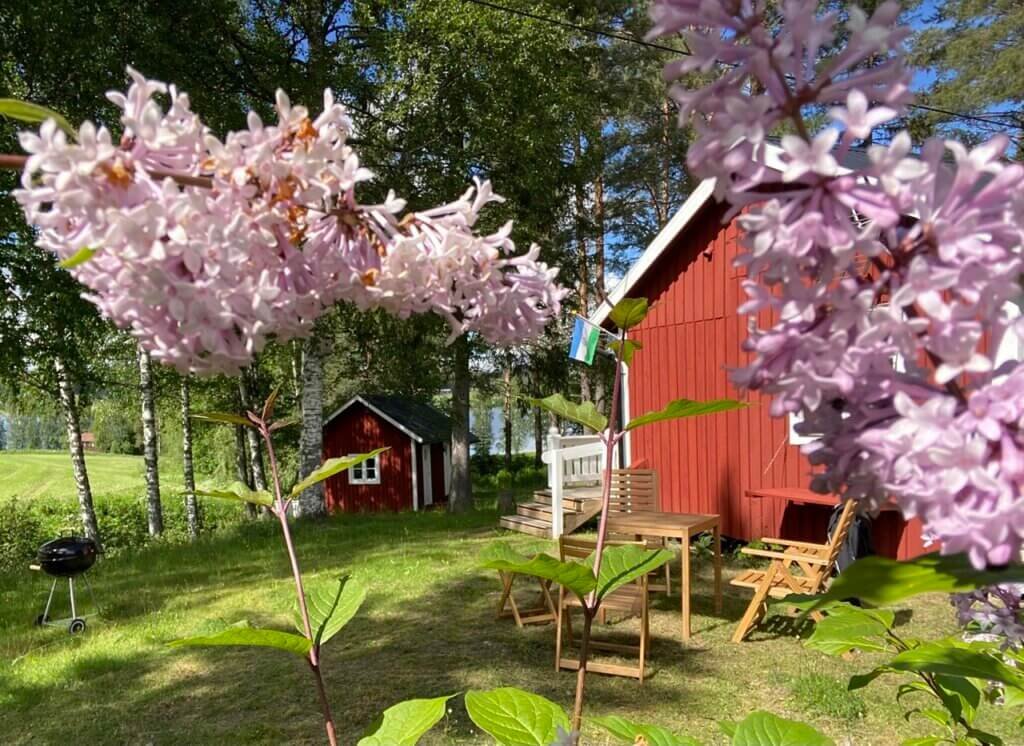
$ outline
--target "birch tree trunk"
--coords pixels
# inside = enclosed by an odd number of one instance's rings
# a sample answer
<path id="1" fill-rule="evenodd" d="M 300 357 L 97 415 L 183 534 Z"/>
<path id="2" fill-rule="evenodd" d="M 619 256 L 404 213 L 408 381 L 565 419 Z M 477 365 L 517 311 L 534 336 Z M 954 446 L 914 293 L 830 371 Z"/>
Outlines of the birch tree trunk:
<path id="1" fill-rule="evenodd" d="M 259 490 L 267 490 L 268 487 L 262 460 L 262 452 L 258 434 L 255 428 L 247 427 L 244 430 L 247 440 L 249 460 L 249 468 L 252 478 L 253 488 Z M 251 399 L 251 391 L 249 379 L 250 373 L 249 369 L 244 369 L 238 379 L 239 394 L 243 412 L 253 410 L 253 403 Z"/>
<path id="2" fill-rule="evenodd" d="M 77 397 L 71 375 L 60 357 L 56 357 L 54 361 L 57 377 L 60 401 L 65 415 L 68 445 L 78 497 L 81 522 L 86 536 L 96 542 L 98 547 L 102 547 L 85 460 L 82 441 Z"/>
<path id="3" fill-rule="evenodd" d="M 454 344 L 454 370 L 452 390 L 452 450 L 451 457 L 452 479 L 449 512 L 464 512 L 473 509 L 473 500 L 469 466 L 470 373 L 469 362 L 470 353 L 468 340 L 463 335 Z"/>
<path id="4" fill-rule="evenodd" d="M 299 479 L 306 477 L 321 465 L 323 454 L 323 362 L 325 350 L 320 330 L 315 327 L 313 332 L 303 345 L 301 365 L 301 408 L 302 424 L 299 449 Z M 301 493 L 292 504 L 295 517 L 324 516 L 326 509 L 323 483 L 320 482 Z"/>
<path id="5" fill-rule="evenodd" d="M 148 528 L 150 536 L 158 536 L 162 534 L 164 526 L 159 483 L 158 462 L 158 437 L 156 425 L 152 365 L 149 353 L 139 347 L 137 353 L 140 377 L 140 391 L 143 431 L 143 443 L 147 497 L 147 510 Z"/>
<path id="6" fill-rule="evenodd" d="M 235 426 L 236 445 L 235 459 L 236 474 L 238 481 L 244 484 L 250 489 L 254 489 L 253 479 L 249 467 L 249 459 L 247 451 L 246 438 L 243 426 Z M 256 507 L 253 503 L 246 502 L 243 506 L 246 516 L 250 518 L 257 518 L 257 513 Z"/>
<path id="7" fill-rule="evenodd" d="M 183 462 L 183 474 L 185 490 L 185 502 L 187 525 L 190 538 L 195 539 L 199 535 L 201 522 L 198 502 L 195 493 L 195 483 L 193 463 L 192 440 L 192 432 L 190 412 L 190 377 L 184 376 L 181 382 L 181 407 Z"/>

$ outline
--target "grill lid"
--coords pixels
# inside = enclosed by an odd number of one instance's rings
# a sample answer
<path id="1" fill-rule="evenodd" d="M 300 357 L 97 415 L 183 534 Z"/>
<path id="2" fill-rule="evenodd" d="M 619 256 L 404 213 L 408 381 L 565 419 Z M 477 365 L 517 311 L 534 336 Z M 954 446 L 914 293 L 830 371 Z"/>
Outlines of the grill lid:
<path id="1" fill-rule="evenodd" d="M 82 537 L 71 536 L 57 538 L 46 543 L 39 547 L 37 557 L 39 564 L 43 570 L 49 574 L 59 576 L 70 576 L 79 574 L 89 569 L 95 562 L 98 551 L 95 542 L 90 539 Z"/>

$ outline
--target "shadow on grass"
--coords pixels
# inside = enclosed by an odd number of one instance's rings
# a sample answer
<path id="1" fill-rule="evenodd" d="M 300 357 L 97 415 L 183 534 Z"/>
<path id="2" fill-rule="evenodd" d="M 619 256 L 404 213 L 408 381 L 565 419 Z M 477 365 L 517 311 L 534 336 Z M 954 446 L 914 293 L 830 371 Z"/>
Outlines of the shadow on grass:
<path id="1" fill-rule="evenodd" d="M 207 744 L 242 743 L 322 743 L 322 732 L 309 673 L 301 660 L 280 651 L 220 648 L 179 650 L 165 647 L 173 638 L 205 633 L 245 616 L 254 624 L 286 629 L 291 605 L 290 571 L 276 524 L 261 521 L 187 545 L 156 545 L 133 556 L 105 559 L 92 578 L 106 617 L 77 639 L 56 630 L 32 630 L 28 625 L 46 596 L 38 577 L 8 579 L 0 621 L 0 706 L 12 714 L 0 724 L 0 741 L 7 743 L 52 743 L 73 729 L 79 740 L 101 743 Z M 495 574 L 476 568 L 476 557 L 486 542 L 500 535 L 523 550 L 549 547 L 549 543 L 496 532 L 494 511 L 481 511 L 461 517 L 437 513 L 336 517 L 323 522 L 298 522 L 294 533 L 305 576 L 325 581 L 350 571 L 370 588 L 366 603 L 349 625 L 323 649 L 324 671 L 342 743 L 353 743 L 382 710 L 399 700 L 501 686 L 518 686 L 570 706 L 576 674 L 554 671 L 554 626 L 548 625 L 519 630 L 510 619 L 495 618 L 500 586 Z M 588 712 L 625 711 L 657 720 L 666 704 L 681 711 L 697 705 L 695 692 L 684 683 L 696 677 L 713 680 L 718 671 L 708 664 L 708 634 L 738 618 L 745 604 L 727 593 L 724 614 L 715 616 L 707 578 L 695 567 L 694 611 L 702 617 L 693 643 L 685 645 L 678 640 L 679 596 L 655 597 L 649 679 L 644 683 L 596 675 L 588 677 Z M 447 718 L 423 743 L 480 741 L 458 698 Z M 634 631 L 632 620 L 611 626 L 620 633 Z M 707 616 L 721 621 L 709 629 Z"/>

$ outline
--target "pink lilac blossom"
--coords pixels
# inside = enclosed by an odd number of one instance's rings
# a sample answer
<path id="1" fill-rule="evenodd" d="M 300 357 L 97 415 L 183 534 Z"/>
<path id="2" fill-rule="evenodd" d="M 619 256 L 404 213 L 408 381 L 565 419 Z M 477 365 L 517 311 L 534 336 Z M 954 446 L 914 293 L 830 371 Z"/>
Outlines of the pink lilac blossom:
<path id="1" fill-rule="evenodd" d="M 1024 532 L 1024 370 L 1014 361 L 997 365 L 993 352 L 1007 330 L 1024 331 L 1006 308 L 1020 298 L 1024 231 L 1024 167 L 1006 162 L 1007 139 L 999 135 L 971 150 L 956 142 L 930 139 L 916 152 L 908 134 L 900 131 L 885 145 L 868 143 L 866 158 L 850 158 L 852 147 L 903 113 L 911 97 L 899 46 L 908 32 L 898 24 L 899 4 L 884 1 L 871 16 L 851 7 L 843 29 L 837 13 L 818 14 L 818 0 L 784 0 L 770 10 L 765 0 L 658 0 L 652 5 L 653 37 L 682 33 L 693 54 L 665 67 L 668 81 L 694 71 L 720 71 L 715 82 L 689 90 L 678 83 L 671 90 L 684 122 L 693 122 L 697 137 L 686 158 L 695 175 L 715 178 L 716 195 L 730 203 L 746 234 L 739 262 L 747 271 L 745 314 L 752 315 L 748 366 L 733 372 L 737 384 L 772 395 L 772 415 L 801 414 L 800 433 L 821 436 L 803 448 L 817 469 L 812 488 L 863 501 L 870 510 L 893 498 L 907 516 L 918 516 L 946 553 L 966 552 L 977 567 L 1019 561 Z M 828 124 L 815 133 L 804 116 L 827 111 Z M 772 130 L 787 132 L 778 147 L 767 140 Z M 756 324 L 767 310 L 770 326 Z"/>
<path id="2" fill-rule="evenodd" d="M 218 140 L 191 110 L 187 95 L 129 69 L 133 81 L 126 94 L 111 92 L 108 97 L 121 111 L 123 133 L 117 141 L 107 128 L 83 122 L 73 143 L 51 120 L 19 138 L 28 158 L 17 197 L 43 246 L 65 261 L 89 249 L 96 253 L 70 270 L 88 288 L 88 297 L 116 324 L 129 328 L 153 357 L 186 372 L 231 372 L 247 364 L 271 336 L 281 340 L 307 333 L 317 317 L 337 301 L 350 301 L 362 308 L 381 307 L 401 317 L 432 311 L 447 319 L 453 336 L 474 331 L 493 343 L 511 343 L 535 336 L 558 312 L 563 291 L 555 282 L 557 271 L 539 261 L 537 246 L 517 257 L 508 225 L 487 236 L 475 232 L 482 208 L 502 199 L 482 180 L 451 204 L 402 216 L 406 202 L 392 194 L 381 204 L 361 204 L 356 197 L 359 185 L 373 178 L 347 141 L 353 127 L 345 109 L 326 90 L 321 114 L 315 118 L 279 91 L 276 100 L 277 124 L 267 125 L 250 112 L 246 128 Z M 155 98 L 164 93 L 170 101 L 165 111 Z"/>

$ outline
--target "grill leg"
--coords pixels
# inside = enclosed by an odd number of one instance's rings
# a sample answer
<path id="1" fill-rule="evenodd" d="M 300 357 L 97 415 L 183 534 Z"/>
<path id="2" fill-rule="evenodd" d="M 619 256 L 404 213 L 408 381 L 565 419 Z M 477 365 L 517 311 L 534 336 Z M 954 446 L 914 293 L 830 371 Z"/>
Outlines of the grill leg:
<path id="1" fill-rule="evenodd" d="M 68 578 L 69 586 L 69 591 L 71 610 L 72 619 L 77 618 L 77 614 L 75 601 L 74 590 L 74 579 L 70 577 Z"/>
<path id="2" fill-rule="evenodd" d="M 58 579 L 54 577 L 42 617 L 42 621 L 45 622 L 49 619 L 49 614 Z"/>

